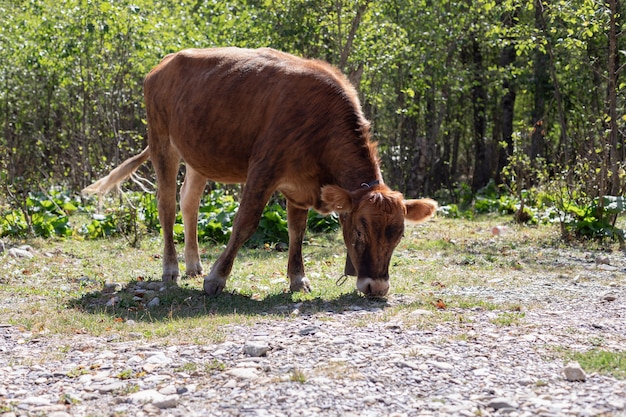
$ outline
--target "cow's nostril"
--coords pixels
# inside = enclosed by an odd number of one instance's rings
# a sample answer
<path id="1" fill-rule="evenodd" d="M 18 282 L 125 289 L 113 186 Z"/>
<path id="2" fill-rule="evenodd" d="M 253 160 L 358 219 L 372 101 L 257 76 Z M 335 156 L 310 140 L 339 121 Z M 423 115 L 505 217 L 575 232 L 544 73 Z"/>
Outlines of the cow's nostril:
<path id="1" fill-rule="evenodd" d="M 369 296 L 380 297 L 384 296 L 388 293 L 389 287 L 389 281 L 384 279 L 360 278 L 357 281 L 357 289 L 364 294 Z"/>

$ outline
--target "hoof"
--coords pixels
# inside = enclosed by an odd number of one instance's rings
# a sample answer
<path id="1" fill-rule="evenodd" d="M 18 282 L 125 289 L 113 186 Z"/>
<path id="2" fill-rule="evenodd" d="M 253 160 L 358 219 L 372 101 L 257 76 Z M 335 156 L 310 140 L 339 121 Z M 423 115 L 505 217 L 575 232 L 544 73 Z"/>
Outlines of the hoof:
<path id="1" fill-rule="evenodd" d="M 217 279 L 209 277 L 205 277 L 203 286 L 204 290 L 207 295 L 214 296 L 220 294 L 223 290 L 225 286 L 226 280 Z"/>
<path id="2" fill-rule="evenodd" d="M 309 293 L 311 290 L 311 285 L 309 280 L 305 277 L 299 277 L 291 280 L 290 287 L 290 291 L 293 292 L 298 292 Z"/>
<path id="3" fill-rule="evenodd" d="M 195 264 L 193 265 L 188 265 L 185 272 L 187 276 L 191 277 L 204 275 L 203 267 L 199 264 Z"/>
<path id="4" fill-rule="evenodd" d="M 162 276 L 162 280 L 164 283 L 168 283 L 177 284 L 179 279 L 179 274 L 177 273 L 164 273 Z"/>

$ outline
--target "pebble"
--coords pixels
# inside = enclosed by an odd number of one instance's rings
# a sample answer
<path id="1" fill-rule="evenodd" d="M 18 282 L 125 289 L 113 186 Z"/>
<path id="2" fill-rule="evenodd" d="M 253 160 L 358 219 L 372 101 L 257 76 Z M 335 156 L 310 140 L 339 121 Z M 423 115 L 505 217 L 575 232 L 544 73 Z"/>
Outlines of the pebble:
<path id="1" fill-rule="evenodd" d="M 167 396 L 153 389 L 145 390 L 130 394 L 127 399 L 132 403 L 152 403 L 164 401 L 167 399 Z"/>
<path id="2" fill-rule="evenodd" d="M 231 376 L 241 379 L 248 379 L 253 380 L 259 378 L 259 373 L 256 368 L 235 368 L 227 371 L 226 373 Z"/>
<path id="3" fill-rule="evenodd" d="M 505 409 L 516 409 L 519 407 L 517 403 L 516 402 L 506 398 L 495 398 L 491 400 L 487 403 L 487 407 L 492 408 L 496 410 Z"/>
<path id="4" fill-rule="evenodd" d="M 258 357 L 265 356 L 270 349 L 270 347 L 267 343 L 263 342 L 254 341 L 250 341 L 245 343 L 243 350 L 246 355 L 253 357 Z"/>
<path id="5" fill-rule="evenodd" d="M 29 259 L 34 257 L 34 252 L 33 254 L 32 247 L 30 250 L 26 249 L 19 247 L 21 248 L 12 248 L 8 250 L 9 257 L 10 256 L 16 258 L 27 258 Z"/>
<path id="6" fill-rule="evenodd" d="M 45 415 L 55 417 L 105 415 L 188 417 L 204 416 L 351 417 L 499 416 L 526 417 L 626 415 L 626 381 L 595 372 L 587 374 L 577 362 L 564 365 L 554 353 L 556 347 L 583 352 L 593 347 L 589 341 L 602 342 L 601 349 L 622 350 L 626 343 L 626 280 L 621 271 L 609 274 L 589 262 L 581 262 L 583 269 L 549 268 L 540 276 L 526 276 L 523 270 L 510 281 L 486 285 L 438 288 L 436 298 L 446 299 L 451 293 L 490 301 L 496 308 L 448 306 L 447 311 L 413 308 L 427 304 L 420 296 L 389 296 L 385 302 L 364 299 L 338 311 L 318 311 L 305 302 L 287 305 L 282 311 L 283 318 L 273 318 L 260 314 L 253 325 L 229 324 L 219 327 L 223 340 L 214 343 L 204 340 L 182 342 L 108 334 L 97 336 L 81 333 L 60 336 L 53 333 L 41 335 L 10 323 L 5 317 L 0 322 L 0 347 L 0 417 Z M 113 284 L 107 292 L 108 299 L 120 301 L 118 291 L 125 291 L 145 302 L 166 287 L 160 284 L 140 282 L 125 286 Z M 498 305 L 520 304 L 522 311 L 512 325 L 497 324 L 499 318 L 511 317 L 511 309 L 498 310 Z M 612 256 L 610 264 L 623 272 L 626 261 Z M 300 313 L 288 315 L 296 308 Z M 610 303 L 607 294 L 615 297 Z"/>
<path id="7" fill-rule="evenodd" d="M 563 372 L 567 381 L 586 381 L 587 377 L 586 374 L 578 362 L 570 362 L 564 367 Z"/>
<path id="8" fill-rule="evenodd" d="M 153 308 L 158 306 L 160 305 L 160 301 L 159 297 L 154 297 L 148 302 L 146 306 L 149 308 Z"/>

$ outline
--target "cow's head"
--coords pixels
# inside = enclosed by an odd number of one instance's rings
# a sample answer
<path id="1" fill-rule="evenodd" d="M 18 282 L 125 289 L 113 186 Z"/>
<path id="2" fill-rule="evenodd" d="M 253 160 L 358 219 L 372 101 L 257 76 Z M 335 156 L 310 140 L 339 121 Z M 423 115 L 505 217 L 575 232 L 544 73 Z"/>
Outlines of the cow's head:
<path id="1" fill-rule="evenodd" d="M 393 251 L 403 235 L 405 220 L 416 222 L 424 221 L 433 215 L 437 207 L 437 203 L 431 199 L 405 200 L 401 193 L 393 191 L 384 185 L 380 184 L 371 187 L 365 186 L 355 191 L 349 191 L 334 185 L 329 185 L 322 188 L 322 200 L 328 209 L 337 212 L 340 216 L 344 239 L 347 249 L 345 274 L 357 276 L 357 289 L 366 295 L 385 296 L 389 289 L 389 265 Z"/>

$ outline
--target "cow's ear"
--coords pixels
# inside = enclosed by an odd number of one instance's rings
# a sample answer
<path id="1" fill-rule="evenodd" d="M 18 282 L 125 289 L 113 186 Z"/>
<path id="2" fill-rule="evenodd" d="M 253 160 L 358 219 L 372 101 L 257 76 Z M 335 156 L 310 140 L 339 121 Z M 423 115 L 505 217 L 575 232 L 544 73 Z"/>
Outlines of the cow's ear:
<path id="1" fill-rule="evenodd" d="M 407 200 L 404 202 L 406 207 L 406 212 L 405 219 L 412 222 L 421 222 L 426 220 L 433 216 L 438 206 L 437 202 L 433 200 L 429 199 L 420 199 L 416 200 Z"/>
<path id="2" fill-rule="evenodd" d="M 327 185 L 321 188 L 321 199 L 324 204 L 324 209 L 329 212 L 346 213 L 352 210 L 352 197 L 350 192 L 338 186 L 332 185 Z"/>

